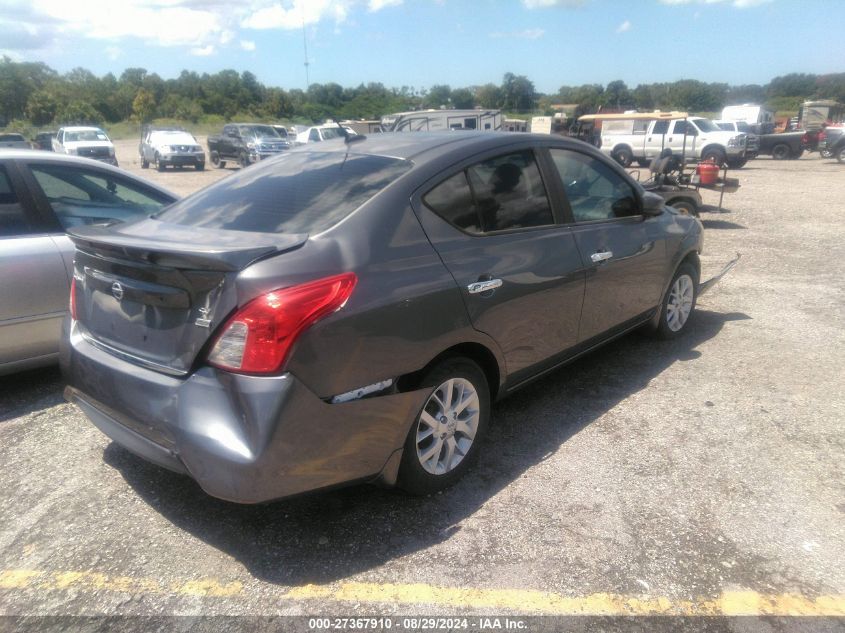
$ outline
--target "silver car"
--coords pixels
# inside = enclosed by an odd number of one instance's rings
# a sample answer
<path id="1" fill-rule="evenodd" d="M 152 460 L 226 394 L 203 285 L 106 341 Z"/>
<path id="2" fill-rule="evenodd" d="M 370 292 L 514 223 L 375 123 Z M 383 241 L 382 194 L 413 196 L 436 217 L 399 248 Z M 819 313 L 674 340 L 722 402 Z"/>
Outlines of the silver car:
<path id="1" fill-rule="evenodd" d="M 93 160 L 33 150 L 0 150 L 0 375 L 56 362 L 62 318 L 67 311 L 74 247 L 65 234 L 66 228 L 90 225 L 106 225 L 150 215 L 178 198 L 175 194 L 120 170 Z"/>

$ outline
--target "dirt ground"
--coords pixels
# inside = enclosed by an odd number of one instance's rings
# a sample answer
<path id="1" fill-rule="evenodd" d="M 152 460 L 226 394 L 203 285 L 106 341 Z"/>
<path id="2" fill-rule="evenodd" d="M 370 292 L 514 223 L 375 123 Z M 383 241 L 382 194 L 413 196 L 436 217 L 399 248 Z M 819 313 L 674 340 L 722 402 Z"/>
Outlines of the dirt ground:
<path id="1" fill-rule="evenodd" d="M 845 251 L 842 226 L 845 166 L 813 154 L 791 162 L 758 158 L 736 173 L 742 188 L 725 198 L 725 213 L 705 213 L 704 277 L 741 252 L 740 264 L 700 302 L 689 332 L 679 340 L 661 343 L 632 334 L 535 383 L 494 407 L 492 428 L 477 468 L 454 488 L 429 498 L 410 498 L 394 491 L 358 487 L 250 508 L 210 499 L 190 480 L 143 462 L 107 440 L 77 408 L 62 401 L 62 380 L 54 369 L 3 378 L 0 390 L 0 614 L 485 614 L 645 614 L 649 613 L 845 615 L 845 376 L 843 371 Z M 117 143 L 120 164 L 184 195 L 237 170 L 141 171 L 134 142 Z"/>

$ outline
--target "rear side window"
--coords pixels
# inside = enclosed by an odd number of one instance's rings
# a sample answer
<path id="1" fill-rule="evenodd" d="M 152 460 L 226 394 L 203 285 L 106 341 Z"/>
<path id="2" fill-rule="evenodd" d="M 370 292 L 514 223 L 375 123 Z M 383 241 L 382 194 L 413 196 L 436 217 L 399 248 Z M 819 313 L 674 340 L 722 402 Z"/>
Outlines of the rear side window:
<path id="1" fill-rule="evenodd" d="M 190 226 L 252 232 L 279 233 L 318 233 L 329 228 L 347 216 L 411 168 L 411 163 L 405 160 L 379 156 L 346 154 L 339 152 L 302 152 L 290 154 L 256 164 L 172 205 L 158 217 L 164 221 Z"/>
<path id="2" fill-rule="evenodd" d="M 462 171 L 448 179 L 433 189 L 423 197 L 423 202 L 431 209 L 446 221 L 467 232 L 477 234 L 483 231 L 477 209 L 473 199 L 471 190 L 467 181 L 465 172 Z"/>
<path id="3" fill-rule="evenodd" d="M 169 197 L 134 182 L 125 180 L 111 174 L 80 167 L 76 165 L 30 165 L 31 170 L 52 209 L 64 229 L 86 225 L 100 225 L 131 221 L 156 213 L 172 201 Z"/>
<path id="4" fill-rule="evenodd" d="M 6 171 L 4 167 L 0 165 L 0 238 L 7 237 L 25 235 L 31 232 L 30 227 L 25 217 L 20 203 L 12 187 Z"/>
<path id="5" fill-rule="evenodd" d="M 544 185 L 533 152 L 527 150 L 501 156 L 481 162 L 470 167 L 440 184 L 423 197 L 424 203 L 444 219 L 458 228 L 470 233 L 483 233 L 550 225 L 555 223 Z"/>

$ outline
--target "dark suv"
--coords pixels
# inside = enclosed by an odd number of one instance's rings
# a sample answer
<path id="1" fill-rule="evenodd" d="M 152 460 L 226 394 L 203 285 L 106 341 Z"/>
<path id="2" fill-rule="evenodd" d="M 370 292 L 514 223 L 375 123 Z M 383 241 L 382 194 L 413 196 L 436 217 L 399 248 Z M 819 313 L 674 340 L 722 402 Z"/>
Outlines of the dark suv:
<path id="1" fill-rule="evenodd" d="M 73 230 L 77 250 L 62 360 L 70 385 L 65 392 L 107 436 L 148 460 L 191 476 L 211 495 L 239 502 L 258 502 L 355 481 L 397 483 L 413 493 L 430 493 L 453 483 L 478 456 L 494 400 L 615 337 L 645 325 L 665 338 L 679 335 L 687 328 L 698 293 L 702 226 L 697 219 L 668 210 L 660 197 L 645 192 L 625 171 L 594 148 L 569 139 L 541 135 L 424 133 L 359 136 L 302 147 L 244 170 L 174 204 L 153 218 L 110 228 Z"/>

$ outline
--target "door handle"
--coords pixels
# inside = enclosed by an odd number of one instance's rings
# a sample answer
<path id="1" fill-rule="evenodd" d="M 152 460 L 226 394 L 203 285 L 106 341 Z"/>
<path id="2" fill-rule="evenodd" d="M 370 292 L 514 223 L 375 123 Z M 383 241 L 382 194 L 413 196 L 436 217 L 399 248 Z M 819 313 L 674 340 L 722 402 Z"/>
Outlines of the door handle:
<path id="1" fill-rule="evenodd" d="M 467 287 L 469 294 L 479 294 L 500 288 L 503 283 L 501 279 L 490 279 L 488 280 L 480 281 L 469 284 Z"/>
<path id="2" fill-rule="evenodd" d="M 610 251 L 606 251 L 604 252 L 598 252 L 591 255 L 591 259 L 593 263 L 600 263 L 604 261 L 608 260 L 613 257 L 613 253 Z"/>

